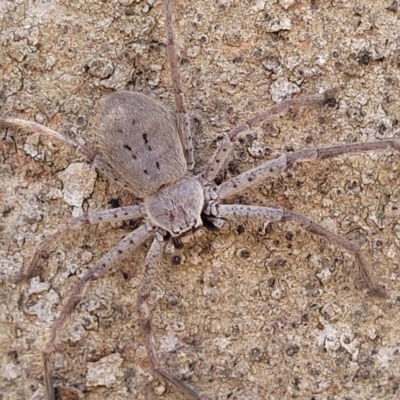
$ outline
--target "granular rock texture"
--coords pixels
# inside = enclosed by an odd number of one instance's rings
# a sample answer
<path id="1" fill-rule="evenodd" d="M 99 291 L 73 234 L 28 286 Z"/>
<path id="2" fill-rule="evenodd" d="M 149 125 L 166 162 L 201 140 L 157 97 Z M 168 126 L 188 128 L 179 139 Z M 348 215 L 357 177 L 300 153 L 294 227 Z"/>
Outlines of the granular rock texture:
<path id="1" fill-rule="evenodd" d="M 387 151 L 302 164 L 235 198 L 232 202 L 285 208 L 299 212 L 361 245 L 377 281 L 384 284 L 390 296 L 384 300 L 370 296 L 350 255 L 292 224 L 255 227 L 236 226 L 230 231 L 206 232 L 186 244 L 182 250 L 164 257 L 152 295 L 154 324 L 161 360 L 206 399 L 395 399 L 400 397 L 399 267 L 400 259 L 400 155 Z M 190 113 L 198 169 L 202 167 L 228 130 L 252 115 L 289 96 L 298 97 L 342 84 L 336 103 L 292 110 L 245 133 L 217 179 L 221 181 L 278 156 L 301 148 L 393 138 L 400 141 L 400 12 L 395 1 L 342 1 L 252 0 L 175 1 L 175 31 L 182 81 Z M 14 285 L 12 278 L 30 258 L 39 239 L 73 216 L 90 211 L 137 203 L 138 199 L 87 166 L 84 160 L 67 148 L 36 135 L 1 129 L 0 160 L 0 399 L 42 399 L 44 392 L 39 372 L 40 350 L 52 323 L 68 297 L 74 284 L 105 252 L 136 227 L 135 221 L 80 228 L 52 246 L 29 281 Z M 165 46 L 164 20 L 160 1 L 39 0 L 3 0 L 0 5 L 0 111 L 39 122 L 96 149 L 95 115 L 102 97 L 116 90 L 134 90 L 160 100 L 173 112 L 173 99 Z M 92 284 L 52 356 L 59 399 L 170 399 L 184 398 L 152 377 L 138 328 L 136 294 L 144 258 L 149 246 L 148 242 L 116 266 L 114 273 Z"/>

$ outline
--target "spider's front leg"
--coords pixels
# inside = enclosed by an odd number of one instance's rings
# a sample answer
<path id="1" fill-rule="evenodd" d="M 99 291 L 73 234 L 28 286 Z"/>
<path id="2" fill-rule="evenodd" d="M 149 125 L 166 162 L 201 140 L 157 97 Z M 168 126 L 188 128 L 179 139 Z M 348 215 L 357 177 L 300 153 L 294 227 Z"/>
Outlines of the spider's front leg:
<path id="1" fill-rule="evenodd" d="M 216 217 L 234 221 L 238 220 L 248 219 L 262 223 L 266 221 L 279 222 L 291 221 L 297 224 L 307 231 L 317 235 L 326 239 L 333 244 L 341 247 L 346 250 L 354 256 L 363 278 L 371 292 L 379 297 L 386 298 L 387 294 L 383 287 L 375 282 L 370 273 L 367 265 L 358 246 L 354 243 L 322 226 L 300 214 L 287 210 L 265 207 L 238 205 L 216 205 L 213 210 Z"/>
<path id="2" fill-rule="evenodd" d="M 145 264 L 139 288 L 137 304 L 139 314 L 141 331 L 143 336 L 147 352 L 153 371 L 162 379 L 172 384 L 185 394 L 192 399 L 199 400 L 200 396 L 188 386 L 169 372 L 161 368 L 157 355 L 156 344 L 151 323 L 151 312 L 149 308 L 148 302 L 153 284 L 158 265 L 162 255 L 165 250 L 166 244 L 161 234 L 157 233 L 150 248 L 145 260 Z"/>
<path id="3" fill-rule="evenodd" d="M 119 242 L 117 246 L 101 258 L 93 268 L 89 270 L 85 276 L 77 282 L 67 303 L 62 309 L 60 314 L 51 329 L 50 334 L 45 343 L 42 350 L 42 355 L 44 371 L 44 379 L 46 390 L 48 400 L 55 400 L 55 395 L 52 380 L 52 371 L 50 357 L 55 345 L 72 313 L 82 299 L 90 282 L 94 281 L 100 278 L 110 271 L 115 262 L 124 254 L 132 250 L 154 235 L 154 231 L 148 229 L 147 225 L 142 225 Z"/>
<path id="4" fill-rule="evenodd" d="M 182 87 L 180 76 L 178 58 L 176 52 L 172 19 L 172 7 L 171 0 L 163 0 L 165 20 L 165 24 L 167 41 L 167 52 L 173 86 L 174 99 L 175 103 L 177 128 L 182 145 L 187 163 L 187 168 L 189 171 L 193 170 L 195 162 L 193 152 L 193 141 L 190 129 L 189 115 Z"/>

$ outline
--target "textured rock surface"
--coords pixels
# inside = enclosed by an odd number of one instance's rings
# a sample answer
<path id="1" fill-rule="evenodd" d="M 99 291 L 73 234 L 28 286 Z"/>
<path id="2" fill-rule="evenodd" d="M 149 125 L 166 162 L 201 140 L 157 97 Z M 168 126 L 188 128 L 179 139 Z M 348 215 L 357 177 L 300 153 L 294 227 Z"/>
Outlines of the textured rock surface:
<path id="1" fill-rule="evenodd" d="M 400 386 L 399 279 L 400 229 L 400 156 L 389 151 L 302 165 L 232 200 L 246 204 L 271 205 L 293 209 L 361 244 L 378 280 L 386 286 L 391 296 L 385 301 L 369 296 L 350 255 L 291 224 L 273 226 L 264 235 L 236 232 L 207 233 L 186 244 L 181 253 L 165 256 L 153 293 L 154 323 L 161 356 L 167 365 L 207 399 L 333 399 L 399 398 Z M 400 139 L 400 41 L 398 1 L 244 1 L 176 1 L 175 24 L 183 84 L 191 114 L 199 170 L 228 129 L 284 97 L 311 94 L 339 84 L 344 85 L 336 108 L 320 107 L 292 111 L 244 134 L 219 178 L 225 179 L 283 153 L 307 147 L 388 138 Z M 166 61 L 164 23 L 160 1 L 38 0 L 2 0 L 0 43 L 0 109 L 46 125 L 95 148 L 94 115 L 100 99 L 114 90 L 135 90 L 161 100 L 172 110 L 171 82 Z M 28 260 L 39 240 L 78 211 L 64 200 L 71 189 L 65 172 L 70 165 L 84 161 L 66 148 L 33 135 L 1 130 L 0 173 L 0 347 L 0 399 L 39 399 L 43 395 L 41 381 L 34 376 L 46 335 L 75 283 L 99 257 L 136 225 L 122 222 L 80 229 L 51 247 L 31 281 L 16 285 L 9 280 Z M 93 284 L 65 332 L 54 356 L 55 377 L 61 399 L 176 399 L 180 396 L 152 379 L 138 329 L 135 296 L 148 243 L 118 265 L 115 273 Z M 139 201 L 98 174 L 93 191 L 84 188 L 79 199 L 85 212 Z"/>

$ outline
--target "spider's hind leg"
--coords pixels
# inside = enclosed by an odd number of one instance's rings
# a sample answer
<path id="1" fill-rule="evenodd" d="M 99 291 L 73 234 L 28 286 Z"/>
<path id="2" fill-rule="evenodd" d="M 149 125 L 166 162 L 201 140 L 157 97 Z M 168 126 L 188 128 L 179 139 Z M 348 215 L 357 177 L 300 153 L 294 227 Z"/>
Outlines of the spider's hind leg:
<path id="1" fill-rule="evenodd" d="M 377 296 L 384 298 L 388 297 L 386 292 L 382 286 L 376 283 L 371 274 L 358 245 L 333 232 L 319 224 L 300 214 L 287 210 L 265 207 L 249 206 L 234 204 L 232 205 L 219 205 L 216 209 L 216 216 L 230 220 L 240 220 L 247 219 L 260 222 L 270 221 L 273 222 L 281 222 L 290 221 L 295 223 L 300 226 L 305 230 L 326 239 L 331 243 L 344 249 L 353 255 L 359 268 L 361 274 L 365 282 L 372 293 Z"/>
<path id="2" fill-rule="evenodd" d="M 109 222 L 113 221 L 139 218 L 143 215 L 142 208 L 139 204 L 138 206 L 128 206 L 115 209 L 102 210 L 74 218 L 59 226 L 57 230 L 44 238 L 41 242 L 37 244 L 34 254 L 31 259 L 30 263 L 25 265 L 14 279 L 15 282 L 20 282 L 28 279 L 31 275 L 40 258 L 41 253 L 46 250 L 49 246 L 66 233 L 72 229 L 75 229 L 83 225 L 94 224 L 102 222 Z"/>
<path id="3" fill-rule="evenodd" d="M 103 159 L 101 155 L 97 154 L 89 148 L 80 144 L 73 139 L 63 135 L 58 132 L 38 123 L 17 118 L 6 116 L 2 113 L 0 113 L 0 126 L 8 127 L 14 129 L 27 133 L 36 133 L 42 136 L 48 137 L 50 140 L 54 140 L 73 149 L 78 154 L 84 157 L 87 161 L 91 163 L 99 170 L 105 174 L 109 178 L 128 190 L 132 190 L 131 184 L 110 165 Z"/>
<path id="4" fill-rule="evenodd" d="M 12 128 L 27 133 L 36 133 L 40 135 L 44 136 L 68 146 L 73 149 L 79 154 L 85 157 L 88 161 L 93 162 L 95 158 L 96 153 L 89 148 L 80 144 L 74 140 L 68 137 L 63 135 L 58 132 L 38 123 L 17 118 L 6 116 L 0 113 L 0 126 Z"/>
<path id="5" fill-rule="evenodd" d="M 166 243 L 161 234 L 156 234 L 145 260 L 145 264 L 139 288 L 137 303 L 140 321 L 140 326 L 141 330 L 152 369 L 160 378 L 172 384 L 192 399 L 199 400 L 200 396 L 192 389 L 183 382 L 161 367 L 157 354 L 157 348 L 152 327 L 151 320 L 152 315 L 149 307 L 148 302 L 159 262 L 162 254 L 165 251 Z"/>
<path id="6" fill-rule="evenodd" d="M 125 253 L 129 252 L 154 235 L 154 231 L 148 229 L 147 225 L 143 225 L 132 232 L 123 239 L 109 252 L 100 259 L 95 266 L 88 271 L 85 276 L 78 281 L 74 287 L 70 296 L 67 302 L 63 307 L 55 322 L 51 328 L 50 333 L 42 349 L 43 370 L 47 396 L 48 400 L 55 400 L 55 395 L 52 380 L 52 371 L 50 357 L 53 350 L 58 339 L 61 335 L 72 313 L 83 298 L 89 284 L 94 281 L 109 273 L 116 261 Z"/>

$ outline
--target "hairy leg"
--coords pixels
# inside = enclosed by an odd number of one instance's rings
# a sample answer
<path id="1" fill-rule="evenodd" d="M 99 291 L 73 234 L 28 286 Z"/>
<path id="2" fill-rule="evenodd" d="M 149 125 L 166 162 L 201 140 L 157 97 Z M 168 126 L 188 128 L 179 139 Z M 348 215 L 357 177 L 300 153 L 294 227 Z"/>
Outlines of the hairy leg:
<path id="1" fill-rule="evenodd" d="M 88 161 L 93 162 L 96 155 L 92 150 L 85 146 L 80 145 L 79 143 L 72 139 L 57 132 L 38 123 L 17 118 L 0 115 L 0 126 L 3 126 L 17 129 L 27 133 L 37 133 L 41 135 L 46 136 L 72 148 L 74 150 L 79 154 L 85 157 Z"/>
<path id="2" fill-rule="evenodd" d="M 143 225 L 132 232 L 119 242 L 117 246 L 101 258 L 93 268 L 89 270 L 85 276 L 77 282 L 68 301 L 62 309 L 60 314 L 53 325 L 49 336 L 42 349 L 42 357 L 44 369 L 44 378 L 48 400 L 55 400 L 55 395 L 52 383 L 52 372 L 50 356 L 58 339 L 62 333 L 73 311 L 81 301 L 90 282 L 95 281 L 109 272 L 114 264 L 124 254 L 134 249 L 146 240 L 154 235 L 154 231 L 148 229 L 147 225 Z"/>
<path id="3" fill-rule="evenodd" d="M 247 188 L 261 183 L 267 177 L 286 170 L 292 167 L 299 162 L 311 161 L 333 157 L 344 154 L 357 153 L 362 153 L 370 151 L 393 149 L 400 152 L 400 142 L 389 140 L 385 141 L 380 141 L 360 143 L 354 143 L 341 145 L 337 145 L 324 148 L 315 148 L 305 149 L 292 153 L 284 155 L 245 172 L 223 183 L 216 188 L 216 198 L 220 199 L 224 199 L 232 195 L 234 195 Z"/>
<path id="4" fill-rule="evenodd" d="M 354 243 L 322 226 L 300 214 L 291 211 L 280 209 L 264 207 L 237 205 L 216 205 L 215 209 L 216 217 L 234 220 L 246 220 L 250 219 L 256 221 L 263 222 L 267 221 L 278 222 L 292 221 L 308 231 L 326 239 L 331 243 L 341 247 L 350 253 L 354 256 L 362 276 L 368 287 L 374 295 L 385 298 L 387 295 L 384 289 L 374 281 L 368 269 L 367 263 L 365 261 L 358 246 Z"/>
<path id="5" fill-rule="evenodd" d="M 340 89 L 338 88 L 332 88 L 320 94 L 296 99 L 288 99 L 272 107 L 257 114 L 248 120 L 231 130 L 225 137 L 219 147 L 212 156 L 201 176 L 204 179 L 209 182 L 215 179 L 216 175 L 231 152 L 234 146 L 234 143 L 240 134 L 259 123 L 292 107 L 307 106 L 324 102 L 334 97 Z"/>
<path id="6" fill-rule="evenodd" d="M 36 133 L 47 137 L 71 148 L 84 157 L 97 168 L 112 180 L 116 182 L 128 190 L 132 191 L 128 182 L 106 162 L 102 159 L 101 155 L 97 154 L 89 148 L 80 144 L 74 140 L 38 123 L 21 119 L 9 117 L 2 114 L 0 114 L 0 126 L 10 127 L 28 133 Z"/>
<path id="7" fill-rule="evenodd" d="M 30 263 L 24 266 L 15 278 L 15 282 L 20 282 L 29 278 L 39 259 L 42 252 L 63 235 L 69 231 L 77 228 L 83 225 L 97 224 L 101 222 L 107 222 L 139 218 L 143 216 L 142 206 L 138 205 L 139 206 L 129 206 L 113 209 L 99 211 L 84 215 L 71 219 L 58 227 L 57 231 L 47 236 L 37 245 Z"/>
<path id="8" fill-rule="evenodd" d="M 175 102 L 177 125 L 178 131 L 184 151 L 185 156 L 187 163 L 187 168 L 189 171 L 193 170 L 194 165 L 193 144 L 190 126 L 189 116 L 183 92 L 181 83 L 175 44 L 172 23 L 172 6 L 170 0 L 163 0 L 167 41 L 167 53 L 170 66 L 171 75 L 173 86 L 173 90 Z"/>
<path id="9" fill-rule="evenodd" d="M 157 234 L 152 244 L 146 257 L 145 264 L 140 284 L 137 303 L 140 320 L 140 325 L 147 352 L 153 371 L 160 377 L 175 386 L 192 399 L 200 400 L 200 396 L 183 382 L 167 371 L 161 368 L 157 355 L 156 345 L 151 323 L 151 312 L 148 305 L 151 290 L 157 269 L 161 256 L 165 249 L 165 242 L 160 234 Z"/>

